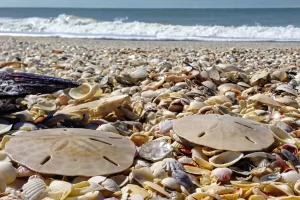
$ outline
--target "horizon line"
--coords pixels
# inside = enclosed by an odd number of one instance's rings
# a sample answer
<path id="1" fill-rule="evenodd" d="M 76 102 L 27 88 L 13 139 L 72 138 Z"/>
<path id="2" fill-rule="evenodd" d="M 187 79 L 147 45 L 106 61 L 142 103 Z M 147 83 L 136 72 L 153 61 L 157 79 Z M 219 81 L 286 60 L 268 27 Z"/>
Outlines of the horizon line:
<path id="1" fill-rule="evenodd" d="M 160 8 L 152 7 L 148 8 L 142 7 L 132 7 L 134 8 L 126 7 L 33 7 L 25 6 L 15 7 L 11 7 L 7 6 L 9 7 L 0 7 L 0 9 L 11 8 L 36 8 L 43 9 L 47 8 L 52 9 L 299 9 L 300 7 L 262 7 L 258 8 L 254 7 L 219 7 L 215 8 L 213 7 L 195 8 L 174 8 L 164 7 Z"/>

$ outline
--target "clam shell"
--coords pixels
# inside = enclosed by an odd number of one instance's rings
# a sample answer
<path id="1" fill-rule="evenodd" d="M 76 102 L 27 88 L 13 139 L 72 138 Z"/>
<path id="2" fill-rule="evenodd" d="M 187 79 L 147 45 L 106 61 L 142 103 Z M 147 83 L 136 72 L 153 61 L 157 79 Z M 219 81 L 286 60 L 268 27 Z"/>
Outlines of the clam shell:
<path id="1" fill-rule="evenodd" d="M 150 169 L 151 168 L 145 167 L 138 169 L 132 169 L 132 174 L 133 178 L 143 186 L 145 186 L 144 183 L 146 181 L 148 181 L 153 182 L 154 178 L 154 177 Z"/>
<path id="2" fill-rule="evenodd" d="M 297 90 L 294 89 L 291 85 L 287 84 L 282 84 L 278 86 L 275 90 L 278 91 L 282 91 L 288 93 L 292 95 L 297 96 Z"/>
<path id="3" fill-rule="evenodd" d="M 141 146 L 139 150 L 139 155 L 144 158 L 148 160 L 157 161 L 162 159 L 172 152 L 173 150 L 172 146 L 170 144 L 163 140 L 153 140 Z"/>
<path id="4" fill-rule="evenodd" d="M 274 182 L 280 179 L 281 178 L 281 174 L 277 173 L 272 173 L 274 174 L 268 174 L 261 177 L 260 180 L 262 182 Z"/>
<path id="5" fill-rule="evenodd" d="M 273 134 L 274 137 L 279 141 L 283 143 L 291 144 L 295 144 L 296 143 L 295 141 L 287 132 L 275 125 L 269 125 L 269 128 Z"/>
<path id="6" fill-rule="evenodd" d="M 47 192 L 46 191 L 47 187 L 45 183 L 42 179 L 38 178 L 31 178 L 33 179 L 29 179 L 29 181 L 21 188 L 23 189 L 22 196 L 25 198 L 23 199 L 34 200 L 38 200 L 42 199 L 46 196 Z"/>
<path id="7" fill-rule="evenodd" d="M 0 173 L 3 175 L 5 179 L 7 184 L 9 184 L 15 181 L 17 174 L 17 170 L 13 167 L 12 163 L 4 161 L 3 161 L 1 162 L 0 163 Z"/>
<path id="8" fill-rule="evenodd" d="M 249 99 L 250 101 L 259 102 L 266 105 L 273 107 L 280 107 L 281 105 L 274 100 L 274 99 L 269 96 L 262 94 L 256 94 L 252 96 Z"/>
<path id="9" fill-rule="evenodd" d="M 68 93 L 70 97 L 76 100 L 80 100 L 78 101 L 84 100 L 84 101 L 88 100 L 92 98 L 96 98 L 100 96 L 102 93 L 102 91 L 99 84 L 91 85 L 87 83 L 83 83 L 82 85 L 76 88 L 72 88 Z"/>
<path id="10" fill-rule="evenodd" d="M 51 182 L 48 188 L 49 189 L 48 194 L 47 196 L 54 199 L 60 200 L 64 200 L 70 193 L 72 189 L 72 184 L 64 181 L 55 180 Z"/>
<path id="11" fill-rule="evenodd" d="M 290 195 L 294 195 L 294 191 L 293 190 L 289 185 L 282 183 L 276 183 L 273 182 L 269 183 L 269 184 L 265 186 L 263 191 L 268 193 L 272 196 L 280 196 L 285 195 L 289 196 Z"/>
<path id="12" fill-rule="evenodd" d="M 209 159 L 209 161 L 213 166 L 218 167 L 227 167 L 232 165 L 239 161 L 244 155 L 244 154 L 240 152 L 228 151 L 227 151 L 215 156 L 214 156 Z"/>

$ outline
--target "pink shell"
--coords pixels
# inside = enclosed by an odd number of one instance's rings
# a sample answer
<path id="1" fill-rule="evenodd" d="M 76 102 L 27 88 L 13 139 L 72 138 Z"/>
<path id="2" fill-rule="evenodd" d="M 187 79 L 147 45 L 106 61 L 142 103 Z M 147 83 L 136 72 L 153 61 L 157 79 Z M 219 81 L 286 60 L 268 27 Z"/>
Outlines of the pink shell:
<path id="1" fill-rule="evenodd" d="M 20 166 L 17 170 L 17 177 L 28 177 L 33 175 L 35 173 L 33 172 L 27 168 L 23 166 Z"/>
<path id="2" fill-rule="evenodd" d="M 227 168 L 217 168 L 213 170 L 212 173 L 213 176 L 217 177 L 218 181 L 222 183 L 228 182 L 231 178 L 232 173 L 233 173 L 231 169 Z"/>
<path id="3" fill-rule="evenodd" d="M 295 155 L 297 155 L 298 151 L 298 149 L 295 145 L 289 144 L 284 144 L 282 147 L 282 149 L 285 149 L 289 151 Z"/>

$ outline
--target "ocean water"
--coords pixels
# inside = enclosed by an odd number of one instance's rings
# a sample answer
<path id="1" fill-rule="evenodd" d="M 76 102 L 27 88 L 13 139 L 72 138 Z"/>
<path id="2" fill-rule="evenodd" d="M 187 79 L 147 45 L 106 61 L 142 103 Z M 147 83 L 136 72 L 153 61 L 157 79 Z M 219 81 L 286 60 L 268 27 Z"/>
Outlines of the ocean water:
<path id="1" fill-rule="evenodd" d="M 0 8 L 0 35 L 25 36 L 63 37 L 76 38 L 122 39 L 137 40 L 188 40 L 211 41 L 300 41 L 300 8 L 268 9 L 107 9 L 53 8 Z"/>

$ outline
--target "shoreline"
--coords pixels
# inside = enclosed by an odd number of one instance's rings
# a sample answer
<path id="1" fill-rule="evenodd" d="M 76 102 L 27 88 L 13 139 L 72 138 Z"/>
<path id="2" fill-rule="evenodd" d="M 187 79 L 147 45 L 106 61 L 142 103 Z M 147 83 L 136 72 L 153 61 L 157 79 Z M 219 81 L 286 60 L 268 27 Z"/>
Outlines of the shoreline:
<path id="1" fill-rule="evenodd" d="M 118 49 L 127 48 L 154 49 L 164 49 L 169 50 L 177 48 L 190 49 L 226 49 L 237 48 L 264 49 L 274 49 L 272 48 L 281 49 L 300 49 L 300 42 L 278 42 L 262 41 L 258 42 L 226 41 L 162 41 L 140 40 L 125 40 L 103 39 L 92 39 L 88 38 L 84 39 L 80 38 L 72 38 L 50 37 L 36 37 L 14 36 L 0 36 L 0 44 L 8 42 L 12 40 L 16 42 L 28 42 L 44 44 L 50 44 L 55 46 L 60 45 L 72 45 L 89 47 L 94 48 L 114 48 Z"/>

